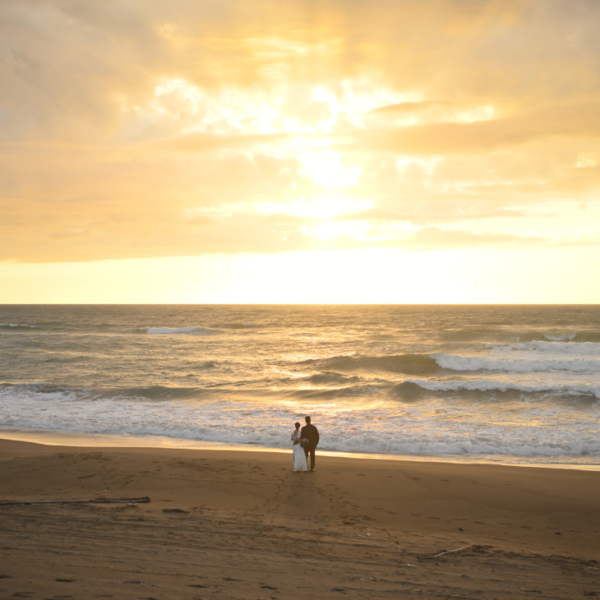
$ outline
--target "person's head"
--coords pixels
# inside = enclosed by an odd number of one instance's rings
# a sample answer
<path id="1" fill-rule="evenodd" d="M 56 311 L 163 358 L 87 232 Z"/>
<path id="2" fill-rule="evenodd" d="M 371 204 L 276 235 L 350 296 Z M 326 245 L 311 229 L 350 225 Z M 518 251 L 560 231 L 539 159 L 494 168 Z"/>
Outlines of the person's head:
<path id="1" fill-rule="evenodd" d="M 309 424 L 311 423 L 311 418 L 310 416 L 306 416 L 305 419 L 306 423 Z"/>
<path id="2" fill-rule="evenodd" d="M 297 422 L 295 424 L 295 428 L 297 431 L 300 427 L 300 424 L 301 423 Z"/>

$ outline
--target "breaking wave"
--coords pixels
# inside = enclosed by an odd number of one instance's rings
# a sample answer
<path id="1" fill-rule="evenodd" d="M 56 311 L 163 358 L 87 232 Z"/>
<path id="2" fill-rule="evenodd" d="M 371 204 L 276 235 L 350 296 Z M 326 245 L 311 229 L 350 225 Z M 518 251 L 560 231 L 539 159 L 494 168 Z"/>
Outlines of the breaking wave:
<path id="1" fill-rule="evenodd" d="M 345 398 L 355 398 L 362 401 L 366 398 L 371 399 L 381 396 L 385 393 L 385 389 L 375 385 L 356 385 L 337 388 L 326 388 L 290 390 L 286 395 L 290 398 L 304 401 L 308 400 L 317 401 L 331 400 Z"/>
<path id="2" fill-rule="evenodd" d="M 5 400 L 11 398 L 19 398 L 23 400 L 35 398 L 44 401 L 65 399 L 70 400 L 117 400 L 122 399 L 150 401 L 173 400 L 183 400 L 200 397 L 207 391 L 202 388 L 192 387 L 144 386 L 125 388 L 112 388 L 97 390 L 82 388 L 73 388 L 48 384 L 10 384 L 2 383 L 0 387 L 0 400 Z"/>
<path id="3" fill-rule="evenodd" d="M 443 341 L 454 342 L 512 342 L 523 343 L 540 341 L 545 342 L 600 343 L 600 331 L 560 332 L 541 332 L 537 331 L 521 332 L 517 332 L 498 329 L 472 329 L 441 333 L 440 337 Z"/>
<path id="4" fill-rule="evenodd" d="M 427 355 L 413 354 L 406 354 L 404 355 L 370 356 L 336 356 L 324 359 L 310 359 L 300 362 L 301 365 L 313 365 L 317 364 L 329 370 L 354 371 L 358 370 L 377 371 L 382 371 L 394 373 L 413 374 L 432 374 L 440 369 L 435 359 Z"/>
<path id="5" fill-rule="evenodd" d="M 519 373 L 530 373 L 548 371 L 568 371 L 581 373 L 594 372 L 600 372 L 600 361 L 591 359 L 572 358 L 568 359 L 536 359 L 530 360 L 521 358 L 517 359 L 500 359 L 477 356 L 465 356 L 440 354 L 434 356 L 436 363 L 442 368 L 457 371 L 499 371 Z"/>
<path id="6" fill-rule="evenodd" d="M 590 356 L 600 356 L 600 343 L 586 342 L 579 343 L 577 342 L 536 341 L 532 342 L 508 344 L 501 345 L 493 344 L 486 345 L 492 350 L 535 352 L 558 354 L 571 354 Z"/>
<path id="7" fill-rule="evenodd" d="M 5 329 L 13 331 L 16 330 L 22 330 L 35 329 L 39 328 L 39 327 L 35 325 L 21 324 L 20 323 L 14 324 L 4 323 L 0 323 L 0 330 Z"/>
<path id="8" fill-rule="evenodd" d="M 445 370 L 468 372 L 479 371 L 530 373 L 550 371 L 566 371 L 579 373 L 600 372 L 600 361 L 592 359 L 572 358 L 538 359 L 512 358 L 498 358 L 483 356 L 464 356 L 441 353 L 432 355 L 418 354 L 371 356 L 337 356 L 324 359 L 309 359 L 301 362 L 300 365 L 316 365 L 328 371 L 375 371 L 413 375 L 433 375 Z M 594 355 L 598 348 L 589 348 L 590 355 Z M 317 376 L 326 379 L 331 375 Z"/>
<path id="9" fill-rule="evenodd" d="M 320 385 L 331 384 L 336 385 L 360 382 L 360 378 L 355 376 L 348 376 L 334 372 L 325 372 L 323 373 L 319 373 L 303 378 L 302 379 L 311 383 L 312 384 Z"/>
<path id="10" fill-rule="evenodd" d="M 132 403 L 131 397 L 100 395 L 92 398 L 89 390 L 30 385 L 26 386 L 3 386 L 0 390 L 0 427 L 130 436 L 159 436 L 187 440 L 290 448 L 289 436 L 294 422 L 301 419 L 304 408 L 278 404 L 214 401 L 169 403 L 150 401 L 149 397 L 167 400 L 173 398 L 173 390 L 160 386 L 138 389 L 146 397 Z M 448 403 L 446 419 L 439 419 L 434 412 L 422 408 L 423 404 L 408 405 L 402 410 L 390 403 L 371 403 L 354 410 L 338 411 L 333 415 L 322 412 L 316 421 L 323 437 L 319 449 L 335 451 L 430 456 L 471 456 L 546 457 L 559 461 L 566 457 L 594 461 L 600 454 L 600 439 L 597 421 L 572 423 L 569 427 L 548 427 L 538 419 L 532 420 L 526 415 L 519 421 L 514 418 L 508 423 L 479 421 L 471 423 L 461 418 L 465 410 L 455 403 Z M 418 394 L 428 386 L 440 386 L 442 382 L 408 380 L 402 389 L 408 394 Z M 489 387 L 490 382 L 445 382 L 445 389 L 458 386 Z M 518 386 L 527 390 L 543 388 L 528 386 Z M 176 392 L 185 396 L 191 389 Z M 91 401 L 83 401 L 86 393 Z"/>
<path id="11" fill-rule="evenodd" d="M 490 397 L 489 393 L 509 393 L 542 394 L 565 397 L 570 396 L 574 397 L 600 399 L 600 386 L 588 384 L 537 385 L 533 384 L 518 384 L 513 382 L 492 380 L 443 381 L 408 379 L 392 388 L 392 393 L 400 397 L 404 396 L 416 398 L 426 397 L 428 392 L 448 393 L 465 392 L 481 392 L 480 397 L 484 399 Z"/>

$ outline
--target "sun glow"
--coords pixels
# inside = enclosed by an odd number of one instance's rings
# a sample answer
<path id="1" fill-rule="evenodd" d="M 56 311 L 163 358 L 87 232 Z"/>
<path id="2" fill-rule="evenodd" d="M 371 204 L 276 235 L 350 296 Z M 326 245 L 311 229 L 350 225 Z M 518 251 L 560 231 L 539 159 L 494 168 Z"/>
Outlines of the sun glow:
<path id="1" fill-rule="evenodd" d="M 0 65 L 0 263 L 13 278 L 11 286 L 0 276 L 0 297 L 6 301 L 263 301 L 494 301 L 599 301 L 600 288 L 594 274 L 600 261 L 600 103 L 594 26 L 600 17 L 600 1 L 580 0 L 581 10 L 568 11 L 569 0 L 390 2 L 288 2 L 240 0 L 228 4 L 185 0 L 98 2 L 46 0 L 0 3 L 3 43 L 12 52 Z M 381 277 L 371 285 L 344 289 L 332 284 L 331 265 L 353 276 L 360 256 L 365 257 L 363 277 L 372 277 L 371 259 L 382 260 Z M 459 280 L 476 282 L 468 294 L 451 280 L 424 290 L 423 279 L 437 280 L 452 268 Z M 127 288 L 138 265 L 149 265 L 142 293 Z M 79 285 L 88 268 L 100 279 L 94 294 Z M 402 292 L 384 286 L 401 260 Z M 153 268 L 159 269 L 179 291 L 169 292 Z M 484 295 L 481 273 L 498 278 Z M 495 265 L 475 267 L 486 248 Z M 290 263 L 309 275 L 298 285 Z M 563 271 L 543 275 L 536 262 Z M 406 286 L 408 268 L 419 285 Z M 259 290 L 253 279 L 259 269 L 264 277 Z M 323 270 L 323 282 L 310 275 L 317 268 Z M 13 295 L 12 284 L 28 293 Z M 181 277 L 169 276 L 181 264 Z M 436 258 L 424 263 L 423 252 Z"/>
<path id="2" fill-rule="evenodd" d="M 353 200 L 333 191 L 325 195 L 320 195 L 310 200 L 306 200 L 303 196 L 300 200 L 287 203 L 256 204 L 256 209 L 260 212 L 274 214 L 284 214 L 301 217 L 323 220 L 328 220 L 349 213 L 359 213 L 373 208 L 374 204 L 374 200 Z"/>
<path id="3" fill-rule="evenodd" d="M 369 223 L 365 220 L 353 220 L 351 221 L 326 221 L 311 227 L 305 225 L 299 229 L 304 235 L 325 241 L 333 240 L 339 237 L 344 236 L 359 241 L 368 241 Z"/>
<path id="4" fill-rule="evenodd" d="M 337 189 L 346 187 L 357 184 L 362 170 L 360 166 L 346 166 L 343 162 L 343 155 L 330 150 L 322 150 L 298 154 L 298 158 L 302 163 L 306 174 L 318 185 L 330 189 Z"/>

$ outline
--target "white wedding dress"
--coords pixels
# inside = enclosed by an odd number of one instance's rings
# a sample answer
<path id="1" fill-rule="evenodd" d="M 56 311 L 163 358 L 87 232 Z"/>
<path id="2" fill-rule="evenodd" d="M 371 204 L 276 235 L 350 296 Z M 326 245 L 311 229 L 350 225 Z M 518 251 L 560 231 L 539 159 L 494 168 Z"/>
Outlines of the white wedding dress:
<path id="1" fill-rule="evenodd" d="M 293 463 L 294 471 L 308 471 L 307 462 L 305 453 L 301 443 L 293 444 Z M 292 443 L 296 440 L 301 438 L 301 434 L 299 430 L 294 430 L 291 437 Z"/>

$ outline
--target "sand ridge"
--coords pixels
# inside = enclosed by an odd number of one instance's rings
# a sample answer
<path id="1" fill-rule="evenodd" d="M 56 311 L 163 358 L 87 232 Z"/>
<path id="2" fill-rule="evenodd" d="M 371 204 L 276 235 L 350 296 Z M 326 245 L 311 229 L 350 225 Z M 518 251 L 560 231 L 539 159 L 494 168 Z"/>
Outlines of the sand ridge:
<path id="1" fill-rule="evenodd" d="M 0 598 L 154 598 L 158 600 L 193 598 L 391 598 L 507 598 L 511 597 L 566 598 L 600 595 L 600 518 L 596 501 L 600 473 L 583 471 L 318 456 L 316 473 L 292 473 L 290 453 L 132 448 L 93 448 L 59 447 L 0 440 L 0 500 L 151 496 L 151 504 L 123 505 L 76 504 L 0 506 Z M 467 550 L 434 558 L 437 553 L 466 546 Z M 163 508 L 183 508 L 188 513 L 164 513 Z"/>

